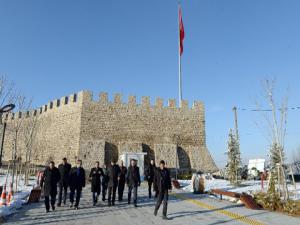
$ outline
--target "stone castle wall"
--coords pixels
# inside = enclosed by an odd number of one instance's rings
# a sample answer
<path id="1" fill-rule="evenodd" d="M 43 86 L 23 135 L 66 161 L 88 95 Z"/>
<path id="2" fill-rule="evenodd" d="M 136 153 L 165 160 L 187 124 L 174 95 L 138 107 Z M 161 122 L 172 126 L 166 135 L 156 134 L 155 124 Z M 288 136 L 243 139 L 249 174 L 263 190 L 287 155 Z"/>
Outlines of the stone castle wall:
<path id="1" fill-rule="evenodd" d="M 96 101 L 90 91 L 83 91 L 76 94 L 51 102 L 40 109 L 29 113 L 23 113 L 24 125 L 33 117 L 37 117 L 38 125 L 37 133 L 32 148 L 36 154 L 37 162 L 43 164 L 50 159 L 59 162 L 62 157 L 67 157 L 72 163 L 78 158 L 83 160 L 85 167 L 91 167 L 97 159 L 102 163 L 108 163 L 112 159 L 117 160 L 123 152 L 146 152 L 146 164 L 152 158 L 157 161 L 164 159 L 172 169 L 178 165 L 181 169 L 190 170 L 198 170 L 213 171 L 217 168 L 206 147 L 204 105 L 200 102 L 194 102 L 193 107 L 189 109 L 187 101 L 183 101 L 181 107 L 176 107 L 176 101 L 172 99 L 168 101 L 168 106 L 164 105 L 163 99 L 157 98 L 155 104 L 151 106 L 149 97 L 143 97 L 141 103 L 136 103 L 136 96 L 130 96 L 125 104 L 120 94 L 115 95 L 113 101 L 109 102 L 107 93 L 101 93 Z M 13 132 L 7 131 L 4 145 L 4 160 L 11 159 Z M 12 130 L 13 125 L 19 118 L 19 114 L 8 114 L 4 119 L 7 123 L 7 130 Z M 18 148 L 23 159 L 24 139 L 21 131 Z"/>

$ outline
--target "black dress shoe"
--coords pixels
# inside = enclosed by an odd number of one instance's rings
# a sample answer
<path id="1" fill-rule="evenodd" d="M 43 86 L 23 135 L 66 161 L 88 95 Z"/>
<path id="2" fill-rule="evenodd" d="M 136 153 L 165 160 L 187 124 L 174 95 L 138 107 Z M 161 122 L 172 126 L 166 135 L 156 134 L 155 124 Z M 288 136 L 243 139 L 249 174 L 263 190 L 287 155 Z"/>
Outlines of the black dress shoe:
<path id="1" fill-rule="evenodd" d="M 46 209 L 46 213 L 49 213 L 49 209 Z"/>
<path id="2" fill-rule="evenodd" d="M 75 210 L 78 210 L 80 208 L 77 206 L 75 206 Z"/>
<path id="3" fill-rule="evenodd" d="M 57 207 L 61 207 L 61 204 L 57 204 Z"/>
<path id="4" fill-rule="evenodd" d="M 168 220 L 170 219 L 166 216 L 163 216 L 162 219 L 164 220 Z"/>
<path id="5" fill-rule="evenodd" d="M 55 210 L 55 206 L 53 204 L 52 209 L 54 212 Z"/>
<path id="6" fill-rule="evenodd" d="M 71 203 L 69 207 L 69 208 L 73 208 L 73 204 Z"/>

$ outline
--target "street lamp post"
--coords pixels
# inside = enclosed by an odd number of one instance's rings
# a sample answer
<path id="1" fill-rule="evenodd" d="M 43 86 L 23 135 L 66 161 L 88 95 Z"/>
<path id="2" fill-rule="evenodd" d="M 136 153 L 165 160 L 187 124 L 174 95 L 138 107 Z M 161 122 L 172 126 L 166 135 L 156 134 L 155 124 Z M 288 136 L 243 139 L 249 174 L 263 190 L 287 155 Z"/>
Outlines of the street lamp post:
<path id="1" fill-rule="evenodd" d="M 2 125 L 3 125 L 2 137 L 1 141 L 0 158 L 0 169 L 2 166 L 2 159 L 3 149 L 5 135 L 6 125 L 5 121 L 3 124 L 2 123 L 2 117 L 3 113 L 9 112 L 15 108 L 15 105 L 13 104 L 9 104 L 7 105 L 6 105 L 1 108 L 0 109 L 0 124 Z"/>

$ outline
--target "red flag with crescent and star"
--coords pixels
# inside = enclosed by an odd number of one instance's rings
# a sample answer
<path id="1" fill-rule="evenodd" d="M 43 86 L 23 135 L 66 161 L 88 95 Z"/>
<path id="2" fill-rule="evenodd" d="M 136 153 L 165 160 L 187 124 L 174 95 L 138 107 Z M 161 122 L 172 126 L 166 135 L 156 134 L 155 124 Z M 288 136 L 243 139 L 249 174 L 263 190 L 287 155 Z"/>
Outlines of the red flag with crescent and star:
<path id="1" fill-rule="evenodd" d="M 180 47 L 180 55 L 182 55 L 183 51 L 183 42 L 185 34 L 184 31 L 184 27 L 182 17 L 182 11 L 180 6 L 179 9 L 179 31 Z"/>

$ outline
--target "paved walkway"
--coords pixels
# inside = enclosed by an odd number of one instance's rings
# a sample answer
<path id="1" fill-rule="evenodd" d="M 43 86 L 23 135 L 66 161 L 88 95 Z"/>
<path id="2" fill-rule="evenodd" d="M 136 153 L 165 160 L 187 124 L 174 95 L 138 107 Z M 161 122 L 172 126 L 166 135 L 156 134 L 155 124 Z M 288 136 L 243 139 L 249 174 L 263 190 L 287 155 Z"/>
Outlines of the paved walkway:
<path id="1" fill-rule="evenodd" d="M 295 218 L 284 215 L 261 210 L 257 211 L 253 210 L 249 210 L 242 206 L 224 201 L 220 201 L 205 195 L 197 196 L 187 193 L 173 193 L 170 197 L 168 211 L 169 221 L 163 221 L 161 218 L 161 208 L 157 217 L 153 216 L 154 201 L 147 198 L 146 187 L 142 185 L 139 191 L 139 207 L 134 209 L 133 205 L 128 206 L 126 202 L 118 203 L 113 207 L 108 207 L 106 203 L 101 202 L 95 207 L 91 206 L 91 195 L 89 187 L 85 188 L 80 204 L 81 208 L 77 211 L 65 207 L 57 208 L 56 212 L 51 212 L 46 214 L 43 202 L 26 206 L 18 213 L 8 218 L 5 224 L 16 225 L 37 225 L 44 224 L 73 225 L 86 224 L 91 225 L 95 224 L 99 225 L 141 225 L 155 224 L 188 225 L 205 224 L 209 225 L 226 224 L 247 224 L 260 225 L 264 224 L 281 225 L 287 225 L 300 224 L 300 218 Z"/>

